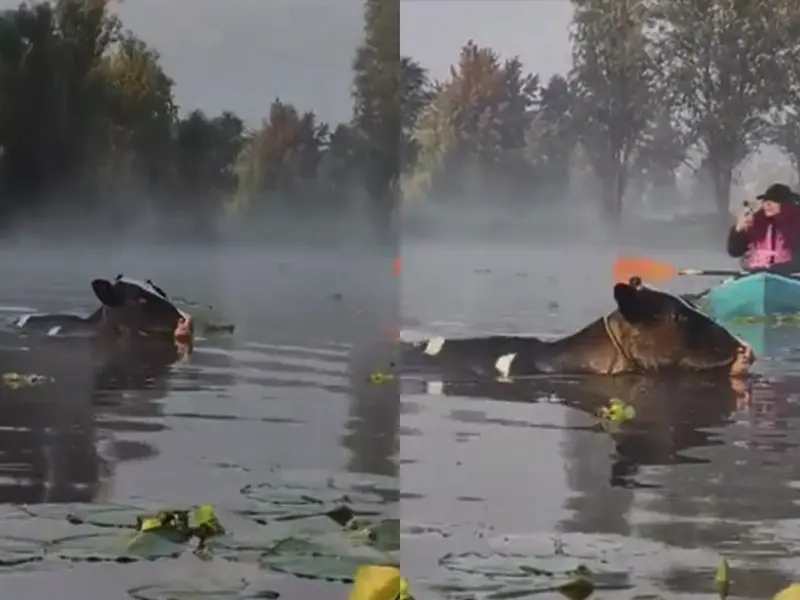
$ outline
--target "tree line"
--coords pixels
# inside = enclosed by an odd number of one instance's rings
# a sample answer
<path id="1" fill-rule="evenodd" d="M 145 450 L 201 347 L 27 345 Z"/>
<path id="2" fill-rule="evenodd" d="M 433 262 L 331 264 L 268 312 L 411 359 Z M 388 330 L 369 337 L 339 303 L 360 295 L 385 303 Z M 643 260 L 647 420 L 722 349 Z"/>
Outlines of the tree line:
<path id="1" fill-rule="evenodd" d="M 612 219 L 620 218 L 625 197 L 658 189 L 668 197 L 677 189 L 676 171 L 688 167 L 722 213 L 727 213 L 731 189 L 743 161 L 764 144 L 775 144 L 800 166 L 800 5 L 786 0 L 756 3 L 733 0 L 572 0 L 575 10 L 571 34 L 573 61 L 571 72 L 542 81 L 516 58 L 501 58 L 495 51 L 467 42 L 446 79 L 431 82 L 424 65 L 399 53 L 399 0 L 364 0 L 364 37 L 352 61 L 353 116 L 346 123 L 329 124 L 276 98 L 259 127 L 251 130 L 231 111 L 209 116 L 198 110 L 181 116 L 173 95 L 174 82 L 161 66 L 159 54 L 124 26 L 105 0 L 55 0 L 30 3 L 0 13 L 0 226 L 26 216 L 84 214 L 121 226 L 147 211 L 184 218 L 202 229 L 225 219 L 265 223 L 272 216 L 341 215 L 354 210 L 362 212 L 384 236 L 394 233 L 401 197 L 409 203 L 422 199 L 463 203 L 473 198 L 492 204 L 533 205 L 575 196 L 574 181 L 588 182 L 581 190 Z"/>
<path id="2" fill-rule="evenodd" d="M 181 116 L 174 95 L 174 82 L 162 67 L 158 52 L 128 30 L 112 11 L 109 0 L 54 0 L 21 4 L 18 8 L 0 13 L 0 225 L 29 217 L 65 214 L 85 214 L 108 225 L 122 225 L 147 211 L 184 218 L 202 228 L 222 218 L 252 219 L 253 215 L 304 215 L 310 211 L 334 215 L 357 205 L 383 233 L 390 233 L 397 189 L 400 115 L 397 73 L 399 61 L 399 2 L 365 1 L 364 6 L 364 38 L 353 59 L 353 113 L 350 121 L 333 126 L 276 98 L 259 127 L 249 131 L 240 117 L 230 112 L 210 116 L 199 110 Z"/>
<path id="3" fill-rule="evenodd" d="M 409 58 L 401 58 L 401 87 L 405 104 L 402 127 L 402 187 L 406 203 L 423 199 L 462 202 L 468 197 L 489 203 L 537 203 L 565 199 L 577 174 L 590 183 L 583 188 L 611 220 L 621 217 L 624 197 L 657 189 L 668 197 L 677 195 L 678 168 L 688 169 L 703 195 L 712 199 L 718 212 L 727 216 L 732 187 L 745 160 L 766 143 L 779 147 L 799 170 L 800 166 L 800 5 L 786 0 L 743 2 L 735 0 L 571 0 L 574 8 L 571 36 L 573 64 L 570 72 L 543 81 L 535 74 L 526 72 L 518 58 L 502 59 L 493 49 L 467 42 L 446 79 L 430 82 L 423 67 Z"/>

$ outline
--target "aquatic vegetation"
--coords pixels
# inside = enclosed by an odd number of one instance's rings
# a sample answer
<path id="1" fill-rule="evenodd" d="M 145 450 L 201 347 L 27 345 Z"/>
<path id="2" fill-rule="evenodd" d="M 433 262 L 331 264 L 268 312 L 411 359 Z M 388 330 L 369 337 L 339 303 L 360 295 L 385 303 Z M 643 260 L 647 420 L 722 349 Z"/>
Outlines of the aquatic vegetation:
<path id="1" fill-rule="evenodd" d="M 185 565 L 198 564 L 198 572 L 188 577 L 186 568 L 170 570 L 172 582 L 146 583 L 128 593 L 133 599 L 150 600 L 169 598 L 275 598 L 281 581 L 291 578 L 315 579 L 349 587 L 358 568 L 365 565 L 399 566 L 399 518 L 391 513 L 397 510 L 397 482 L 394 478 L 308 471 L 275 473 L 268 481 L 243 487 L 239 499 L 224 507 L 202 504 L 195 506 L 135 506 L 120 504 L 47 504 L 0 507 L 0 571 L 42 570 L 74 563 L 126 563 L 173 560 Z"/>
<path id="2" fill-rule="evenodd" d="M 216 516 L 213 506 L 206 504 L 188 510 L 162 509 L 153 516 L 147 516 L 137 517 L 136 526 L 137 535 L 128 543 L 128 550 L 137 546 L 146 536 L 157 535 L 168 539 L 176 543 L 186 544 L 194 538 L 198 540 L 197 550 L 202 550 L 211 537 L 223 534 L 225 531 Z"/>
<path id="3" fill-rule="evenodd" d="M 384 384 L 389 382 L 395 379 L 395 376 L 393 374 L 380 370 L 376 370 L 369 374 L 369 382 L 376 385 Z"/>
<path id="4" fill-rule="evenodd" d="M 521 555 L 499 554 L 488 556 L 475 553 L 467 553 L 459 556 L 449 555 L 443 559 L 443 564 L 452 569 L 461 571 L 460 581 L 434 587 L 443 590 L 481 592 L 487 595 L 469 596 L 479 598 L 533 598 L 545 592 L 557 592 L 569 600 L 601 599 L 594 592 L 630 589 L 631 585 L 626 574 L 609 570 L 608 561 L 604 558 L 596 561 L 597 569 L 590 569 L 586 564 L 580 563 L 576 567 L 562 568 L 571 563 L 568 556 L 561 556 L 562 564 L 560 569 L 555 566 L 559 559 L 551 556 L 549 561 L 537 556 L 526 557 Z M 730 565 L 724 557 L 720 557 L 714 571 L 713 582 L 709 582 L 708 591 L 714 590 L 721 600 L 726 600 L 730 595 L 733 582 L 730 575 Z M 793 583 L 774 595 L 771 600 L 800 600 L 800 583 Z M 650 600 L 669 600 L 670 594 L 646 595 Z M 348 600 L 363 600 L 360 595 Z M 533 560 L 543 566 L 531 566 Z"/>
<path id="5" fill-rule="evenodd" d="M 560 586 L 555 589 L 570 600 L 584 600 L 590 596 L 594 591 L 595 587 L 592 581 L 591 574 L 589 570 L 581 565 L 576 570 L 572 578 Z"/>
<path id="6" fill-rule="evenodd" d="M 33 374 L 5 373 L 2 376 L 2 382 L 5 387 L 12 389 L 17 389 L 30 386 L 37 385 L 50 381 L 50 378 L 44 376 Z"/>
<path id="7" fill-rule="evenodd" d="M 607 405 L 602 407 L 598 412 L 598 416 L 601 420 L 601 426 L 611 434 L 621 425 L 632 420 L 636 417 L 636 411 L 632 406 L 617 398 L 611 398 Z"/>
<path id="8" fill-rule="evenodd" d="M 730 582 L 728 564 L 724 558 L 720 558 L 715 573 L 714 582 L 714 586 L 721 600 L 725 600 L 729 594 L 730 588 Z"/>

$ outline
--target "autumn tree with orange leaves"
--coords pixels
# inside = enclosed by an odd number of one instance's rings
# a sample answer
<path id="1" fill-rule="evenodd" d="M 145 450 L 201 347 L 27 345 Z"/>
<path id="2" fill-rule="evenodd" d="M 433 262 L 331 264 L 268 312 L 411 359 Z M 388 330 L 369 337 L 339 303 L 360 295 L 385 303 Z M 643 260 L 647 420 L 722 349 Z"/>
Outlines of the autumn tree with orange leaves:
<path id="1" fill-rule="evenodd" d="M 413 141 L 417 150 L 417 163 L 405 181 L 406 192 L 409 197 L 424 195 L 432 190 L 453 197 L 459 196 L 469 185 L 471 198 L 475 196 L 474 182 L 480 181 L 497 192 L 499 184 L 518 189 L 527 182 L 531 171 L 525 157 L 526 135 L 534 119 L 539 86 L 537 77 L 525 73 L 519 60 L 514 58 L 503 61 L 491 48 L 480 47 L 470 40 L 462 50 L 457 65 L 452 68 L 448 79 L 436 85 L 430 104 L 421 111 L 413 135 Z"/>

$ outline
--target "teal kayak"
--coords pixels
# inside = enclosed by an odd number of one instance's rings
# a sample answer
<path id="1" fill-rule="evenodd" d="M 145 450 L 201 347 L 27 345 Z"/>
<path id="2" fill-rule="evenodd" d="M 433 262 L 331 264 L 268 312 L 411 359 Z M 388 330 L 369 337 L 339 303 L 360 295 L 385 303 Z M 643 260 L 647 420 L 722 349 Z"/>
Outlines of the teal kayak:
<path id="1" fill-rule="evenodd" d="M 725 282 L 709 290 L 704 297 L 705 309 L 712 318 L 722 322 L 740 318 L 763 318 L 800 313 L 800 279 L 769 272 L 758 272 L 745 275 Z"/>
<path id="2" fill-rule="evenodd" d="M 752 350 L 758 358 L 779 356 L 797 345 L 798 328 L 790 325 L 778 326 L 764 322 L 733 321 L 726 324 L 730 332 L 742 339 L 751 346 Z"/>

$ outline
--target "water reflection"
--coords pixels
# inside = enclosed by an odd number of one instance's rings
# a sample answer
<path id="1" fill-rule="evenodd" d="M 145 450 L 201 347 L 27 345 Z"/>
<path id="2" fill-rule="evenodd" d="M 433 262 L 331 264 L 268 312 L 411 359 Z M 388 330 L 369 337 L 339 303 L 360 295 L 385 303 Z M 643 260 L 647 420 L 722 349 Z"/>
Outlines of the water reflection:
<path id="1" fill-rule="evenodd" d="M 189 348 L 173 346 L 98 348 L 88 340 L 62 339 L 12 339 L 9 333 L 4 336 L 0 358 L 4 371 L 45 376 L 48 380 L 44 384 L 11 389 L 0 387 L 3 410 L 0 416 L 0 502 L 14 503 L 67 502 L 90 502 L 96 500 L 111 477 L 116 462 L 153 456 L 156 450 L 143 443 L 121 443 L 115 439 L 118 433 L 142 429 L 137 420 L 131 421 L 127 409 L 134 406 L 136 418 L 159 416 L 160 410 L 157 401 L 167 393 L 167 375 L 171 364 L 185 356 Z M 150 423 L 147 428 L 163 428 L 163 424 Z"/>
<path id="2" fill-rule="evenodd" d="M 425 384 L 428 390 L 434 389 L 436 393 L 452 396 L 473 397 L 526 403 L 553 400 L 584 413 L 595 415 L 613 398 L 621 399 L 636 410 L 636 419 L 618 428 L 612 435 L 619 459 L 640 465 L 663 465 L 704 461 L 683 453 L 687 449 L 719 443 L 704 429 L 721 425 L 736 408 L 749 405 L 752 383 L 722 379 L 684 378 L 669 379 L 642 376 L 610 377 L 597 376 L 574 378 L 537 378 L 512 382 L 483 381 L 477 382 L 445 381 Z M 586 430 L 585 426 L 567 423 L 566 430 Z M 577 419 L 573 423 L 585 423 L 585 419 Z"/>
<path id="3" fill-rule="evenodd" d="M 399 430 L 400 424 L 399 385 L 396 379 L 371 380 L 373 374 L 393 375 L 397 352 L 396 338 L 400 312 L 398 279 L 393 274 L 393 255 L 377 255 L 363 267 L 363 275 L 371 284 L 359 293 L 358 306 L 353 306 L 348 338 L 351 348 L 349 364 L 350 399 L 342 444 L 350 453 L 346 468 L 352 472 L 371 473 L 393 477 L 398 477 Z"/>
<path id="4" fill-rule="evenodd" d="M 800 522 L 795 515 L 800 496 L 800 466 L 790 458 L 796 453 L 800 426 L 800 376 L 785 374 L 734 381 L 685 378 L 670 380 L 645 377 L 558 379 L 549 378 L 515 382 L 404 381 L 404 392 L 443 396 L 535 404 L 552 402 L 569 407 L 562 425 L 541 423 L 529 426 L 564 429 L 561 451 L 569 491 L 563 501 L 566 510 L 553 527 L 564 535 L 588 534 L 592 540 L 607 535 L 619 541 L 621 551 L 634 557 L 648 549 L 637 567 L 636 578 L 673 592 L 690 594 L 711 591 L 711 575 L 716 555 L 723 554 L 736 564 L 737 596 L 754 597 L 770 595 L 763 590 L 777 590 L 785 581 L 788 558 L 800 551 Z M 613 397 L 635 407 L 635 419 L 617 427 L 601 427 L 593 416 Z M 695 567 L 668 559 L 668 549 L 702 550 L 704 557 Z M 493 414 L 504 413 L 486 406 L 483 422 L 504 426 Z M 599 451 L 598 437 L 607 439 L 606 451 Z"/>
<path id="5" fill-rule="evenodd" d="M 584 379 L 581 386 L 570 389 L 561 388 L 560 394 L 569 405 L 594 414 L 612 398 L 618 398 L 635 409 L 635 419 L 615 428 L 609 435 L 613 448 L 608 456 L 598 456 L 586 447 L 592 443 L 586 436 L 577 435 L 568 429 L 562 446 L 571 494 L 564 500 L 569 513 L 558 525 L 559 530 L 566 532 L 597 533 L 611 533 L 626 536 L 635 535 L 638 530 L 633 516 L 639 495 L 646 491 L 657 495 L 664 482 L 648 479 L 646 467 L 695 464 L 707 461 L 694 455 L 693 449 L 720 443 L 708 429 L 723 425 L 738 405 L 747 401 L 748 384 L 723 380 L 687 379 L 666 380 L 641 377 L 599 378 Z M 668 503 L 673 494 L 670 490 L 662 490 Z M 575 419 L 574 414 L 566 416 L 568 425 Z"/>
<path id="6" fill-rule="evenodd" d="M 393 343 L 373 344 L 354 356 L 351 362 L 350 374 L 352 400 L 342 444 L 351 451 L 346 469 L 352 472 L 371 473 L 393 477 L 398 476 L 399 427 L 399 382 L 395 379 L 371 381 L 370 374 L 386 372 L 394 357 L 395 349 Z"/>

